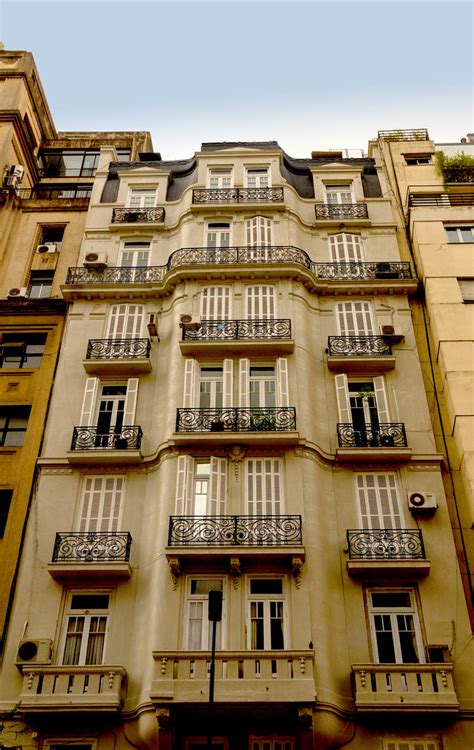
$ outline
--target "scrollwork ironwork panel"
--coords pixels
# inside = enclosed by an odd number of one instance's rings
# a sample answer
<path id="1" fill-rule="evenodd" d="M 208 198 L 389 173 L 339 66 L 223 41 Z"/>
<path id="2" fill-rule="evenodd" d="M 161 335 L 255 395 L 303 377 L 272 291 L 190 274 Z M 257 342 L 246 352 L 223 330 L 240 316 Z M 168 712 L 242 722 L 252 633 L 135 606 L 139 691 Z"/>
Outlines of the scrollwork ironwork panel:
<path id="1" fill-rule="evenodd" d="M 130 532 L 57 532 L 55 540 L 52 561 L 57 562 L 119 562 L 125 562 L 129 561 L 132 538 Z"/>
<path id="2" fill-rule="evenodd" d="M 378 279 L 382 280 L 389 279 L 412 279 L 412 273 L 410 263 L 406 262 L 388 262 L 341 262 L 319 263 L 314 263 L 315 273 L 318 278 L 334 280 L 354 279 L 367 280 Z"/>
<path id="3" fill-rule="evenodd" d="M 302 531 L 301 516 L 281 515 L 283 516 L 178 516 L 170 517 L 168 546 L 279 546 L 298 545 L 302 544 Z"/>
<path id="4" fill-rule="evenodd" d="M 407 447 L 407 442 L 404 423 L 382 423 L 375 427 L 366 423 L 365 428 L 355 427 L 350 423 L 339 423 L 337 426 L 338 442 L 340 448 L 345 448 L 359 447 L 364 448 L 394 448 Z"/>
<path id="5" fill-rule="evenodd" d="M 112 223 L 135 223 L 139 222 L 148 223 L 155 223 L 164 222 L 165 216 L 165 207 L 152 207 L 148 208 L 113 208 Z"/>
<path id="6" fill-rule="evenodd" d="M 362 202 L 357 203 L 339 204 L 316 204 L 315 207 L 316 219 L 364 219 L 368 218 L 367 204 Z"/>
<path id="7" fill-rule="evenodd" d="M 222 432 L 229 431 L 233 432 L 266 431 L 291 431 L 296 429 L 296 413 L 294 407 L 243 408 L 239 407 L 218 409 L 214 408 L 181 408 L 177 410 L 176 432 Z"/>
<path id="8" fill-rule="evenodd" d="M 142 430 L 140 426 L 122 426 L 118 431 L 112 430 L 105 432 L 99 432 L 97 426 L 75 426 L 73 430 L 73 434 L 71 446 L 71 450 L 120 450 L 133 449 L 137 450 L 140 448 L 143 434 Z"/>
<path id="9" fill-rule="evenodd" d="M 330 356 L 386 356 L 392 353 L 391 347 L 387 340 L 381 336 L 330 336 L 328 339 L 328 352 Z"/>
<path id="10" fill-rule="evenodd" d="M 199 329 L 195 330 L 183 329 L 182 336 L 183 340 L 190 341 L 206 340 L 275 339 L 291 339 L 291 323 L 289 319 L 276 319 L 274 320 L 203 320 Z"/>
<path id="11" fill-rule="evenodd" d="M 126 359 L 149 358 L 151 346 L 150 340 L 145 338 L 138 339 L 95 339 L 89 340 L 86 356 L 86 359 Z"/>
<path id="12" fill-rule="evenodd" d="M 350 559 L 368 559 L 372 560 L 381 559 L 426 559 L 421 531 L 417 529 L 376 529 L 374 530 L 347 530 L 347 536 Z"/>
<path id="13" fill-rule="evenodd" d="M 69 284 L 128 284 L 156 282 L 161 282 L 165 276 L 166 266 L 149 266 L 147 267 L 108 267 L 101 269 L 95 269 L 83 267 L 69 268 L 66 283 Z"/>
<path id="14" fill-rule="evenodd" d="M 223 188 L 203 189 L 199 188 L 193 189 L 193 203 L 198 204 L 221 203 L 241 203 L 264 202 L 282 202 L 284 198 L 283 188 L 270 188 Z"/>

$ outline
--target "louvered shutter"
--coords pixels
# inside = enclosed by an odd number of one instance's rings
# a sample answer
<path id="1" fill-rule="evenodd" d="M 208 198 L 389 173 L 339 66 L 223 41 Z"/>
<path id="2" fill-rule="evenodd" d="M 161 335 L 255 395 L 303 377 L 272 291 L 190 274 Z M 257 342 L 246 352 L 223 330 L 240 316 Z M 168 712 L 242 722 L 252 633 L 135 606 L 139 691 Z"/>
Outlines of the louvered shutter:
<path id="1" fill-rule="evenodd" d="M 204 320 L 229 320 L 231 317 L 231 288 L 223 286 L 217 286 L 213 287 L 207 287 L 202 290 L 201 297 L 201 318 Z"/>
<path id="2" fill-rule="evenodd" d="M 124 477 L 111 477 L 93 476 L 86 478 L 83 494 L 83 498 L 79 523 L 79 530 L 92 532 L 96 531 L 107 532 L 115 531 L 119 528 L 124 480 Z"/>
<path id="3" fill-rule="evenodd" d="M 373 379 L 373 382 L 375 397 L 377 408 L 378 419 L 380 423 L 386 423 L 390 422 L 389 410 L 387 396 L 386 394 L 384 377 L 380 376 Z"/>
<path id="4" fill-rule="evenodd" d="M 99 385 L 99 379 L 95 377 L 87 378 L 85 388 L 81 412 L 80 425 L 83 426 L 92 426 L 94 419 L 94 415 Z"/>
<path id="5" fill-rule="evenodd" d="M 144 307 L 141 305 L 134 305 L 122 304 L 112 306 L 110 312 L 109 323 L 107 329 L 106 337 L 115 339 L 140 337 L 143 327 Z"/>
<path id="6" fill-rule="evenodd" d="M 280 459 L 260 458 L 255 459 L 247 459 L 246 464 L 246 482 L 247 514 L 255 516 L 270 515 L 280 515 L 282 511 L 281 464 Z"/>
<path id="7" fill-rule="evenodd" d="M 363 252 L 363 244 L 360 236 L 344 233 L 329 236 L 329 242 L 331 259 L 336 262 L 358 262 L 362 261 L 364 257 Z"/>
<path id="8" fill-rule="evenodd" d="M 184 408 L 191 408 L 195 406 L 196 394 L 196 386 L 197 364 L 196 360 L 192 359 L 187 359 L 185 362 L 184 389 Z"/>
<path id="9" fill-rule="evenodd" d="M 239 360 L 239 407 L 248 408 L 250 404 L 249 382 L 250 372 L 250 363 L 249 359 L 245 358 Z"/>
<path id="10" fill-rule="evenodd" d="M 250 247 L 261 245 L 267 246 L 272 244 L 272 223 L 271 219 L 261 216 L 256 216 L 246 221 L 246 230 L 247 246 Z"/>
<path id="11" fill-rule="evenodd" d="M 474 279 L 458 279 L 459 286 L 464 303 L 474 303 Z"/>
<path id="12" fill-rule="evenodd" d="M 229 359 L 225 359 L 223 363 L 223 408 L 231 408 L 233 405 L 233 360 Z"/>
<path id="13" fill-rule="evenodd" d="M 129 378 L 127 382 L 127 391 L 125 401 L 123 422 L 124 426 L 130 426 L 134 425 L 137 400 L 138 394 L 139 378 Z"/>
<path id="14" fill-rule="evenodd" d="M 277 406 L 284 407 L 289 407 L 289 393 L 288 370 L 288 362 L 286 358 L 277 358 L 276 363 L 277 396 Z"/>
<path id="15" fill-rule="evenodd" d="M 370 302 L 344 302 L 342 303 L 337 303 L 336 312 L 338 324 L 339 334 L 343 336 L 357 336 L 372 335 L 374 330 L 373 316 Z"/>
<path id="16" fill-rule="evenodd" d="M 271 285 L 261 285 L 257 286 L 250 286 L 246 288 L 246 311 L 248 319 L 274 319 L 276 312 L 276 300 L 275 287 Z"/>
<path id="17" fill-rule="evenodd" d="M 352 419 L 349 400 L 347 378 L 346 374 L 342 373 L 335 376 L 336 394 L 339 418 L 339 423 L 352 423 Z"/>
<path id="18" fill-rule="evenodd" d="M 226 515 L 227 480 L 227 459 L 223 458 L 211 457 L 210 462 L 210 485 L 208 506 L 208 513 L 213 516 Z"/>
<path id="19" fill-rule="evenodd" d="M 193 515 L 193 492 L 194 470 L 194 459 L 190 456 L 181 454 L 178 458 L 176 496 L 176 515 Z"/>

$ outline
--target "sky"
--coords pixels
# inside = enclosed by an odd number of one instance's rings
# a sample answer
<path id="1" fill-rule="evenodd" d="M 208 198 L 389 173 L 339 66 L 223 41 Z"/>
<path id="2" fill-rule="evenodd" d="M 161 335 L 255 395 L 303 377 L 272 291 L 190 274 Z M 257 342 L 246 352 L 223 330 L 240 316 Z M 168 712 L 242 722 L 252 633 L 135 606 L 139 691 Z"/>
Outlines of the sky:
<path id="1" fill-rule="evenodd" d="M 377 130 L 426 127 L 436 142 L 457 142 L 474 129 L 473 106 L 473 1 L 405 0 L 333 0 L 325 2 L 318 0 L 121 0 L 0 0 L 0 37 L 6 49 L 32 51 L 57 130 L 151 130 L 154 148 L 166 159 L 188 159 L 206 141 L 276 140 L 291 157 L 309 157 L 312 151 L 332 148 L 367 149 L 368 140 L 377 136 Z"/>

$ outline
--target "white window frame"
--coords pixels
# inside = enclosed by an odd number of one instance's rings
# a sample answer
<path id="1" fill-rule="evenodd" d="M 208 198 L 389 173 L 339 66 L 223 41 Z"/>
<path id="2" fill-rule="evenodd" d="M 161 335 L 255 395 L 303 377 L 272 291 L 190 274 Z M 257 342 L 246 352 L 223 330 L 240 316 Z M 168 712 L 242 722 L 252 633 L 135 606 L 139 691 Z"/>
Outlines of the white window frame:
<path id="1" fill-rule="evenodd" d="M 257 215 L 245 220 L 246 247 L 250 249 L 249 256 L 262 261 L 267 259 L 270 252 L 270 249 L 273 244 L 273 221 L 268 217 Z"/>
<path id="2" fill-rule="evenodd" d="M 462 300 L 464 304 L 474 304 L 474 277 L 469 279 L 463 278 L 459 278 L 457 279 L 460 291 L 462 296 Z"/>
<path id="3" fill-rule="evenodd" d="M 268 407 L 273 408 L 277 408 L 277 375 L 275 363 L 250 363 L 249 374 L 249 396 L 251 408 L 264 408 Z M 269 372 L 260 374 L 253 374 L 251 370 L 260 370 L 263 368 L 270 370 Z"/>
<path id="4" fill-rule="evenodd" d="M 216 634 L 216 649 L 221 650 L 226 648 L 226 633 L 227 629 L 226 622 L 227 609 L 226 594 L 226 578 L 218 574 L 214 576 L 207 574 L 191 574 L 186 577 L 185 598 L 185 608 L 183 642 L 184 649 L 192 651 L 207 651 L 211 650 L 211 646 L 212 626 L 208 619 L 208 593 L 198 594 L 192 594 L 191 589 L 192 581 L 212 581 L 217 580 L 221 582 L 222 586 L 222 620 L 217 623 Z M 190 615 L 192 603 L 201 604 L 201 642 L 200 646 L 190 646 L 189 642 L 190 636 Z"/>
<path id="5" fill-rule="evenodd" d="M 207 508 L 204 515 L 217 516 L 226 515 L 228 499 L 228 476 L 229 466 L 226 458 L 212 456 L 195 458 L 186 454 L 178 455 L 177 471 L 176 494 L 176 516 L 191 516 L 196 515 L 195 509 L 196 487 L 196 464 L 201 461 L 210 463 L 210 470 L 207 499 Z"/>
<path id="6" fill-rule="evenodd" d="M 270 166 L 246 166 L 245 169 L 245 187 L 250 189 L 255 188 L 264 188 L 271 187 L 271 171 Z M 255 175 L 255 184 L 253 185 L 249 184 L 252 174 Z M 262 176 L 266 178 L 262 181 L 266 184 L 260 184 Z"/>
<path id="7" fill-rule="evenodd" d="M 383 738 L 383 750 L 440 750 L 439 742 L 437 738 L 431 738 L 431 739 L 424 737 L 419 739 L 407 738 Z"/>
<path id="8" fill-rule="evenodd" d="M 139 240 L 135 241 L 127 240 L 120 245 L 119 266 L 123 268 L 146 268 L 150 266 L 151 248 L 151 242 L 147 240 Z M 126 255 L 130 255 L 130 260 L 126 260 Z"/>
<path id="9" fill-rule="evenodd" d="M 233 288 L 231 286 L 217 285 L 203 287 L 200 294 L 200 315 L 202 320 L 221 321 L 226 321 L 232 319 Z"/>
<path id="10" fill-rule="evenodd" d="M 221 249 L 230 247 L 232 244 L 232 226 L 231 222 L 208 222 L 205 227 L 205 247 L 209 249 Z M 216 234 L 216 239 L 215 244 L 210 244 L 210 234 Z M 228 235 L 228 239 L 225 241 L 225 235 Z"/>
<path id="11" fill-rule="evenodd" d="M 284 477 L 283 459 L 263 456 L 244 459 L 244 483 L 245 511 L 247 515 L 256 516 L 276 516 L 285 514 Z"/>
<path id="12" fill-rule="evenodd" d="M 264 362 L 255 361 L 245 358 L 239 359 L 239 406 L 243 408 L 250 408 L 250 369 L 252 366 L 267 365 L 275 366 L 276 382 L 276 387 L 275 391 L 276 397 L 276 407 L 289 407 L 289 390 L 288 367 L 288 358 L 280 357 L 275 360 Z"/>
<path id="13" fill-rule="evenodd" d="M 354 263 L 363 262 L 365 258 L 365 252 L 364 243 L 362 239 L 359 235 L 346 232 L 340 232 L 340 233 L 329 235 L 328 239 L 330 252 L 331 261 L 338 263 Z"/>
<path id="14" fill-rule="evenodd" d="M 359 529 L 400 529 L 405 527 L 403 512 L 403 507 L 396 474 L 392 472 L 379 473 L 373 472 L 359 472 L 354 474 L 354 490 L 357 506 Z"/>
<path id="15" fill-rule="evenodd" d="M 374 587 L 367 590 L 367 601 L 371 642 L 373 655 L 375 664 L 384 663 L 379 661 L 375 622 L 375 616 L 388 616 L 390 619 L 391 631 L 386 631 L 392 633 L 395 657 L 395 661 L 390 663 L 400 664 L 409 663 L 416 663 L 420 664 L 425 663 L 425 656 L 424 645 L 415 594 L 414 588 L 399 587 L 395 588 Z M 414 629 L 416 649 L 418 656 L 418 662 L 403 662 L 400 640 L 399 636 L 400 632 L 398 625 L 397 618 L 400 615 L 405 615 L 412 618 Z M 376 607 L 372 605 L 372 593 L 381 593 L 392 594 L 405 593 L 409 594 L 411 607 L 398 607 L 394 606 L 382 607 Z"/>
<path id="16" fill-rule="evenodd" d="M 335 309 L 338 335 L 343 336 L 368 336 L 376 334 L 375 316 L 372 302 L 366 301 L 353 301 L 349 302 L 337 302 Z"/>
<path id="17" fill-rule="evenodd" d="M 295 738 L 287 736 L 272 736 L 267 737 L 249 736 L 249 750 L 295 750 Z"/>
<path id="18" fill-rule="evenodd" d="M 231 408 L 233 405 L 233 367 L 234 363 L 232 359 L 227 359 L 216 362 L 199 362 L 192 358 L 187 358 L 185 362 L 184 379 L 184 395 L 183 399 L 185 408 L 200 408 L 200 395 L 201 369 L 207 367 L 222 368 L 223 372 L 222 407 L 211 406 L 208 408 Z"/>
<path id="19" fill-rule="evenodd" d="M 325 202 L 330 205 L 346 205 L 355 203 L 354 188 L 353 181 L 345 182 L 331 184 L 329 183 L 324 185 L 325 195 Z M 333 194 L 335 199 L 329 197 Z M 344 198 L 343 196 L 349 196 Z"/>
<path id="20" fill-rule="evenodd" d="M 127 206 L 129 208 L 137 210 L 156 207 L 157 187 L 130 187 L 129 192 Z"/>
<path id="21" fill-rule="evenodd" d="M 454 225 L 444 224 L 444 228 L 447 236 L 447 244 L 474 244 L 474 225 L 470 224 L 462 225 L 463 224 Z M 470 230 L 471 234 L 471 239 L 465 239 L 463 234 L 463 230 Z M 457 239 L 454 240 L 449 237 L 448 231 L 454 232 L 455 230 Z"/>
<path id="22" fill-rule="evenodd" d="M 104 386 L 113 385 L 123 385 L 123 381 L 111 381 L 113 382 L 102 381 L 97 377 L 91 377 L 86 380 L 82 405 L 79 425 L 84 427 L 97 425 L 97 421 L 99 410 L 99 404 L 102 397 L 102 390 Z M 126 381 L 127 387 L 125 397 L 123 424 L 125 426 L 134 426 L 139 384 L 139 378 L 130 378 Z"/>
<path id="23" fill-rule="evenodd" d="M 234 185 L 234 170 L 232 166 L 214 166 L 208 167 L 207 178 L 207 189 L 231 189 Z M 217 180 L 217 184 L 212 184 L 213 180 Z M 229 184 L 222 184 L 228 180 Z"/>
<path id="24" fill-rule="evenodd" d="M 249 320 L 273 320 L 277 318 L 277 286 L 268 284 L 260 284 L 258 285 L 249 285 L 245 286 L 245 318 Z"/>
<path id="25" fill-rule="evenodd" d="M 350 403 L 350 394 L 348 386 L 348 379 L 346 373 L 341 373 L 335 376 L 335 382 L 339 421 L 340 423 L 353 424 L 353 420 L 352 411 Z M 385 378 L 381 376 L 373 378 L 363 378 L 364 382 L 373 384 L 373 396 L 375 400 L 378 422 L 384 424 L 391 422 L 386 389 L 385 384 Z M 371 421 L 369 417 L 366 422 L 370 427 Z"/>
<path id="26" fill-rule="evenodd" d="M 288 614 L 288 590 L 286 577 L 278 574 L 273 575 L 269 574 L 267 575 L 248 575 L 246 588 L 247 600 L 246 604 L 247 612 L 247 648 L 252 651 L 252 603 L 257 602 L 263 602 L 264 618 L 264 645 L 262 649 L 255 649 L 263 652 L 273 650 L 271 646 L 271 607 L 272 603 L 282 603 L 283 649 L 288 649 L 289 645 Z M 251 580 L 282 580 L 282 594 L 269 593 L 265 594 L 256 594 L 251 592 Z"/>
<path id="27" fill-rule="evenodd" d="M 60 658 L 60 664 L 64 665 L 65 652 L 68 632 L 68 623 L 73 618 L 84 617 L 86 626 L 82 632 L 80 652 L 77 663 L 69 666 L 85 666 L 89 639 L 91 632 L 90 628 L 93 618 L 98 617 L 106 617 L 106 628 L 104 632 L 104 639 L 102 649 L 101 660 L 98 664 L 106 664 L 105 657 L 107 650 L 107 646 L 110 623 L 112 599 L 112 592 L 110 589 L 106 590 L 76 590 L 74 589 L 67 592 L 65 606 L 62 620 L 61 633 L 59 641 L 58 653 Z M 92 609 L 72 609 L 72 598 L 77 595 L 101 595 L 109 597 L 108 605 L 107 609 L 102 608 Z"/>
<path id="28" fill-rule="evenodd" d="M 109 310 L 105 338 L 110 339 L 131 339 L 140 338 L 143 331 L 145 316 L 145 305 L 124 303 L 122 304 L 115 304 L 111 306 Z"/>
<path id="29" fill-rule="evenodd" d="M 124 499 L 126 475 L 102 475 L 84 475 L 83 480 L 80 507 L 76 526 L 80 532 L 112 532 L 120 530 Z"/>

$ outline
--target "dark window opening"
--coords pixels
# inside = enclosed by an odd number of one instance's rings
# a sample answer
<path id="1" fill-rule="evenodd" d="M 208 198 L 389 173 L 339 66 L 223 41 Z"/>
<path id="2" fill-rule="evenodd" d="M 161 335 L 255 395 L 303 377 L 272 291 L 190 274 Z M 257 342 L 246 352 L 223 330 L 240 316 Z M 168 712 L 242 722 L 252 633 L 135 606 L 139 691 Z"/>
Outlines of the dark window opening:
<path id="1" fill-rule="evenodd" d="M 23 446 L 27 428 L 28 420 L 31 408 L 30 406 L 0 406 L 0 446 Z"/>
<path id="2" fill-rule="evenodd" d="M 61 250 L 61 246 L 65 229 L 65 226 L 43 225 L 41 227 L 41 231 L 40 244 L 55 244 L 58 252 Z"/>
<path id="3" fill-rule="evenodd" d="M 89 177 L 94 176 L 98 164 L 100 153 L 99 149 L 63 149 L 44 151 L 40 158 L 40 163 L 45 177 Z"/>
<path id="4" fill-rule="evenodd" d="M 0 538 L 3 538 L 5 531 L 6 526 L 13 493 L 13 489 L 0 489 Z"/>
<path id="5" fill-rule="evenodd" d="M 0 368 L 5 369 L 30 368 L 39 368 L 45 349 L 47 333 L 6 333 L 2 335 L 0 346 Z"/>

